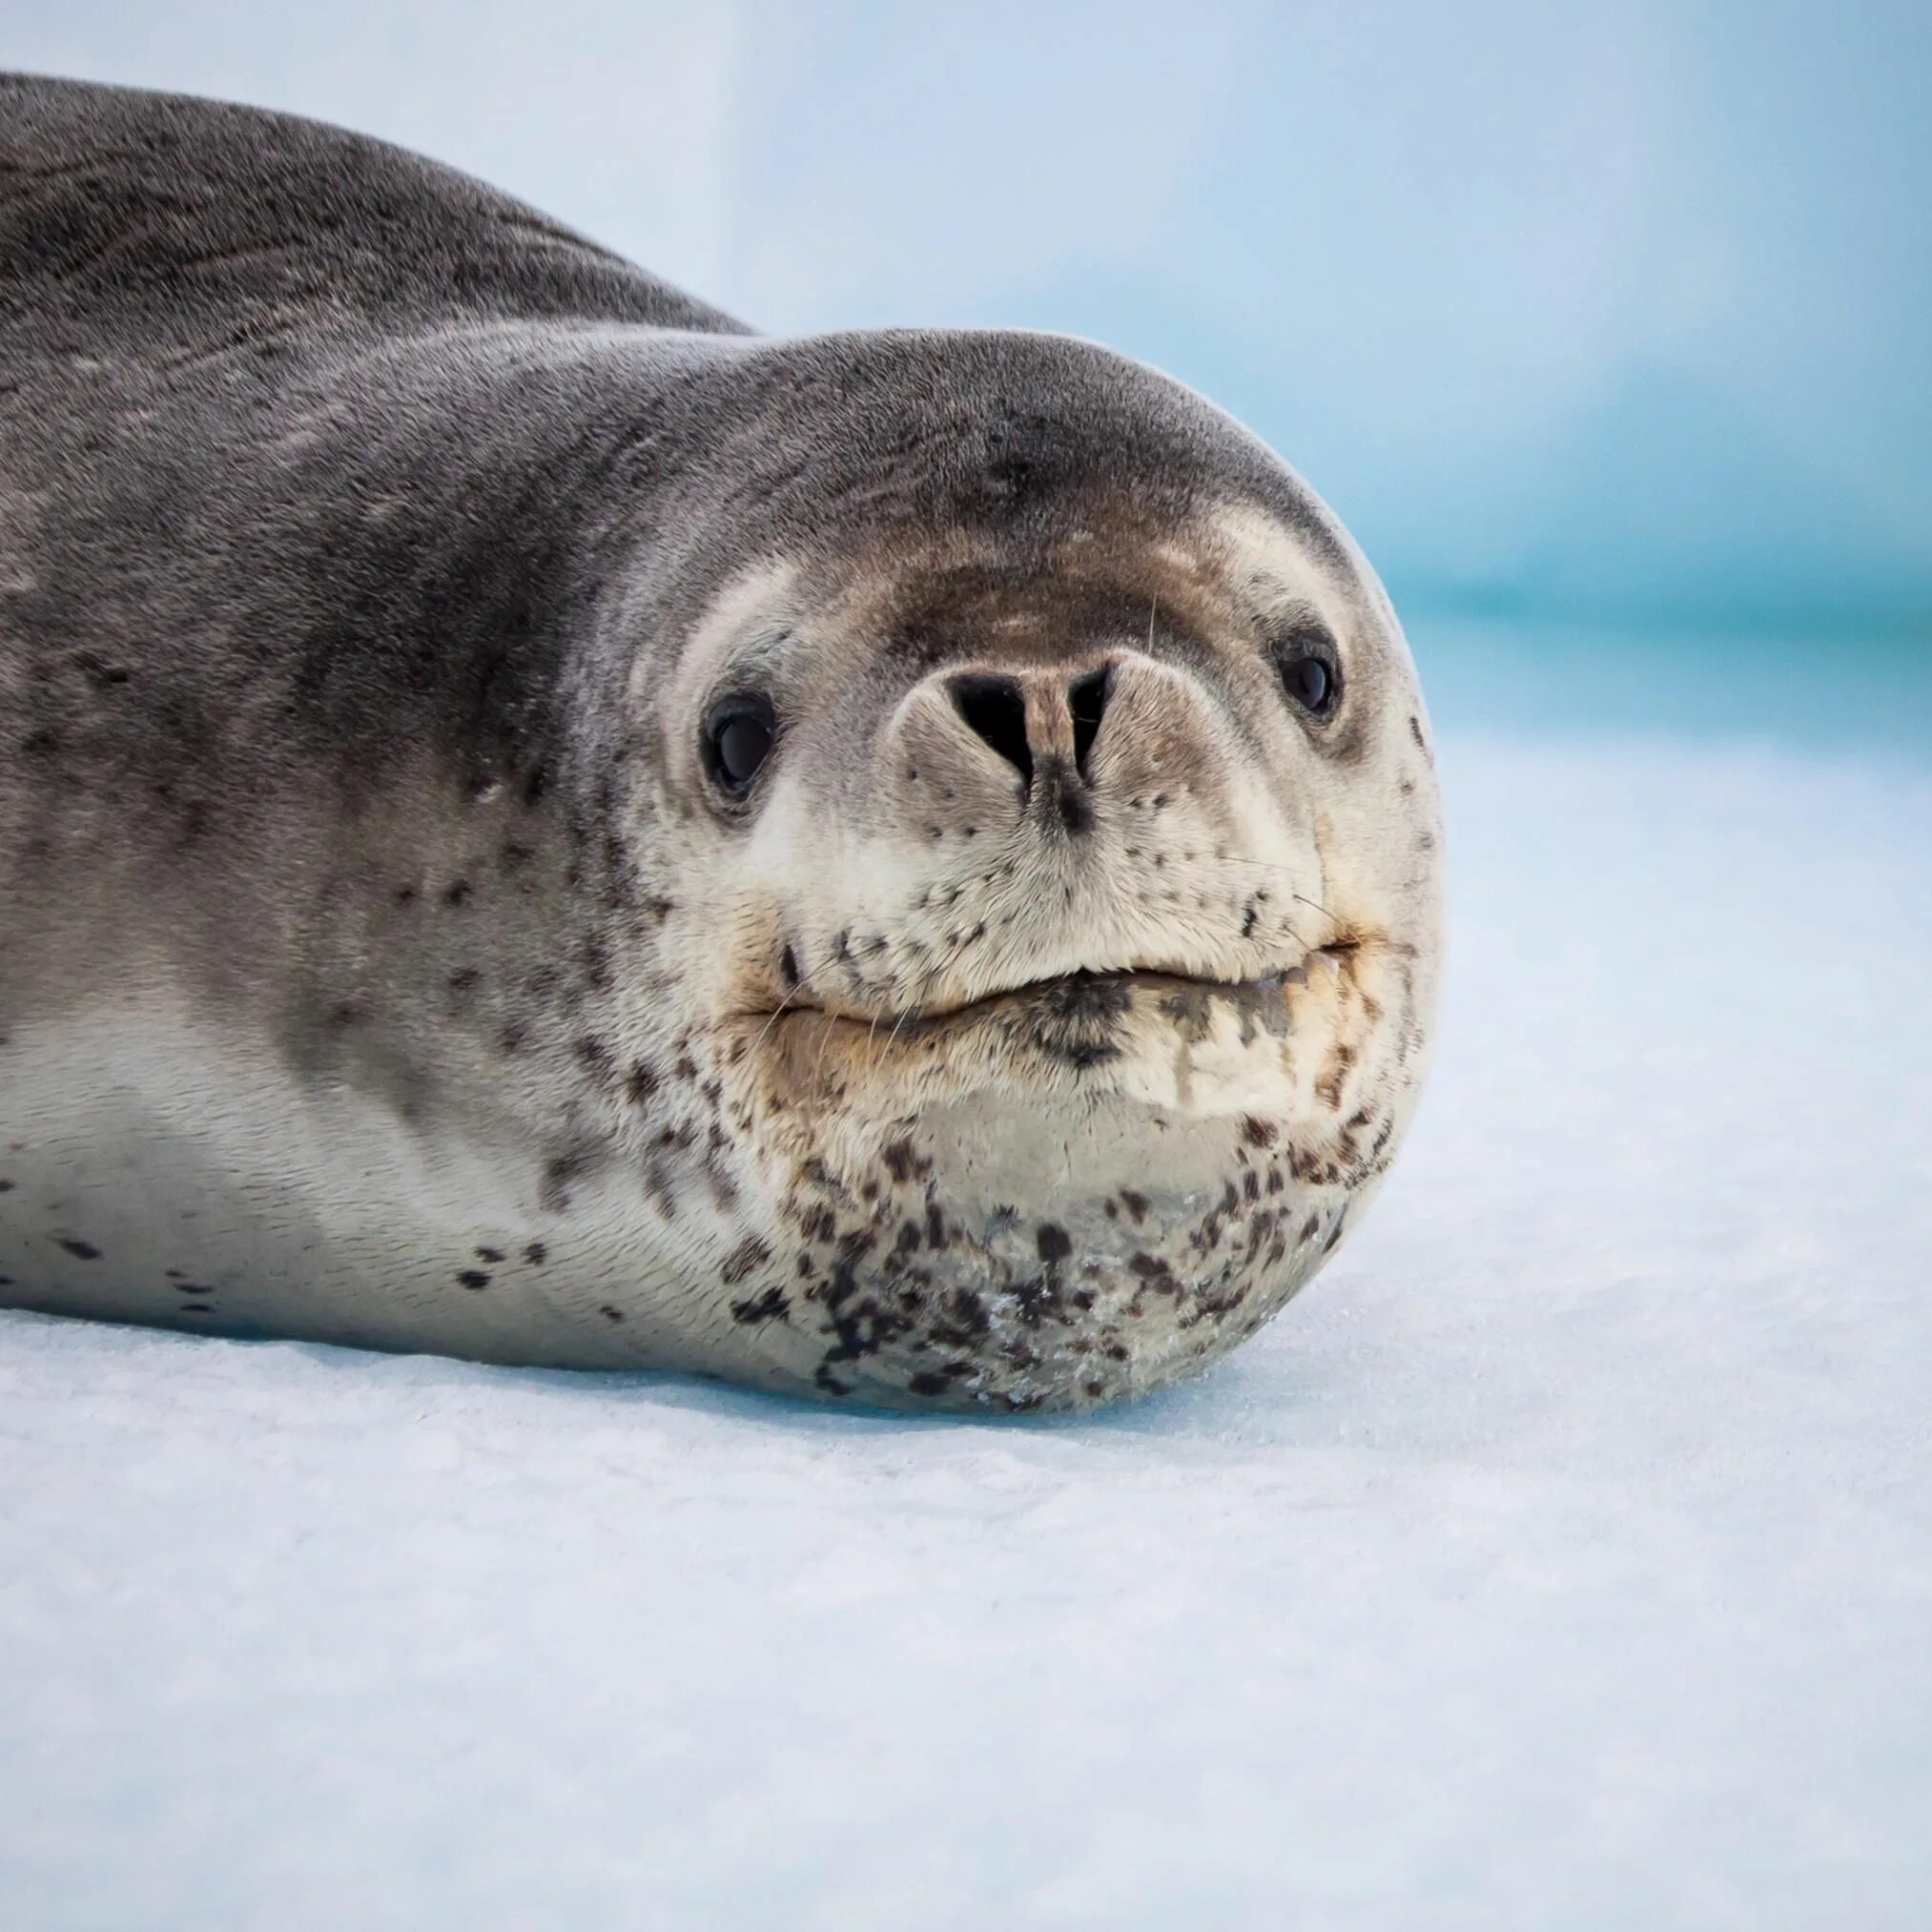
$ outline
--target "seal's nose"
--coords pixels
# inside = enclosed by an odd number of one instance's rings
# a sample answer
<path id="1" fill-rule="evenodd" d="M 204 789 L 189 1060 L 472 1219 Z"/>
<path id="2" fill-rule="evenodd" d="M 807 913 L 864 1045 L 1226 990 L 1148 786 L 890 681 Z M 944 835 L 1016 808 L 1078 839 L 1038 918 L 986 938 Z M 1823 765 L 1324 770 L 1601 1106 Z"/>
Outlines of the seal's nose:
<path id="1" fill-rule="evenodd" d="M 1093 781 L 1091 756 L 1105 715 L 1114 681 L 1111 663 L 1069 679 L 1058 672 L 963 672 L 950 679 L 949 696 L 964 727 L 1018 772 L 1023 800 L 1039 798 L 1056 807 L 1070 831 L 1086 831 L 1093 821 L 1083 797 Z"/>
<path id="2" fill-rule="evenodd" d="M 961 675 L 951 681 L 950 694 L 961 719 L 971 730 L 1019 772 L 1023 789 L 1031 787 L 1034 767 L 1033 750 L 1028 726 L 1024 689 L 1017 678 L 1007 675 L 981 673 Z"/>

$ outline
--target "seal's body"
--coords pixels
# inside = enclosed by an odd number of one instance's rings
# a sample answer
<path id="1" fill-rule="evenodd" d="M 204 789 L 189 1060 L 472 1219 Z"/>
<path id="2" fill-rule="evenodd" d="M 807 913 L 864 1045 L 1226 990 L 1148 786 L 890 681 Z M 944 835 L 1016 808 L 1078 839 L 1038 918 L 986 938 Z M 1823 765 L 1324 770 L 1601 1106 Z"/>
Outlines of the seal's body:
<path id="1" fill-rule="evenodd" d="M 281 116 L 102 88 L 0 81 L 0 1303 L 50 1310 L 561 1366 L 674 1366 L 833 1396 L 947 1407 L 1079 1405 L 1158 1385 L 1251 1332 L 1330 1252 L 1384 1173 L 1413 1101 L 1434 1003 L 1439 917 L 1436 790 L 1409 660 L 1382 592 L 1327 512 L 1267 450 L 1183 388 L 1086 343 L 1028 334 L 897 331 L 765 339 L 478 184 L 372 142 Z"/>

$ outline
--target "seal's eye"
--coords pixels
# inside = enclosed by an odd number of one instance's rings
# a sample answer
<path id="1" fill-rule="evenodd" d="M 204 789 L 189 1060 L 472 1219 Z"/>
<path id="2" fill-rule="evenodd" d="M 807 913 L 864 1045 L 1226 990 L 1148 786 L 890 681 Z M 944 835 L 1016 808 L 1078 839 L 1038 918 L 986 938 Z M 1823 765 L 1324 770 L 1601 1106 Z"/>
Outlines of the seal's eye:
<path id="1" fill-rule="evenodd" d="M 1296 631 L 1276 646 L 1275 658 L 1284 688 L 1292 702 L 1319 722 L 1332 716 L 1340 700 L 1341 680 L 1332 639 L 1317 626 Z"/>
<path id="2" fill-rule="evenodd" d="M 1298 659 L 1288 668 L 1286 675 L 1291 694 L 1309 710 L 1319 712 L 1326 709 L 1331 689 L 1331 677 L 1326 664 L 1321 658 L 1309 656 Z"/>
<path id="3" fill-rule="evenodd" d="M 777 735 L 776 716 L 770 700 L 761 693 L 742 692 L 718 700 L 708 716 L 704 737 L 705 765 L 714 784 L 730 798 L 744 797 L 771 753 Z"/>

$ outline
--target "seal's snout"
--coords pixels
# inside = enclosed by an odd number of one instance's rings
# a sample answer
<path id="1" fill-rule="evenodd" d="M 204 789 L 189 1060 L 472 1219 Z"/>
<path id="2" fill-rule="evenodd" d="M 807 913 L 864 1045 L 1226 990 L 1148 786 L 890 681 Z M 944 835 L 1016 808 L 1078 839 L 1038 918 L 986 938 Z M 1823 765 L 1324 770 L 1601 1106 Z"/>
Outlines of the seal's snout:
<path id="1" fill-rule="evenodd" d="M 1111 660 L 1070 673 L 1058 667 L 1017 674 L 981 669 L 950 675 L 946 689 L 961 727 L 1017 772 L 1021 801 L 1038 808 L 1071 833 L 1091 831 L 1095 819 L 1087 794 L 1093 782 L 1093 755 L 1113 689 L 1116 667 Z"/>
<path id="2" fill-rule="evenodd" d="M 932 837 L 981 835 L 989 813 L 998 828 L 1030 821 L 1046 834 L 1092 834 L 1108 806 L 1142 811 L 1160 794 L 1163 810 L 1182 782 L 1213 769 L 1216 733 L 1209 708 L 1184 673 L 1134 652 L 1099 654 L 1087 648 L 1043 664 L 976 664 L 936 673 L 906 702 L 888 748 L 889 766 L 915 797 Z M 1153 787 L 1147 797 L 1123 790 L 1144 782 Z M 1175 782 L 1164 793 L 1157 781 L 1163 772 Z"/>
<path id="3" fill-rule="evenodd" d="M 1286 717 L 1243 736 L 1224 661 L 1157 655 L 1113 627 L 1067 627 L 994 619 L 892 699 L 863 765 L 822 763 L 821 810 L 781 816 L 771 841 L 790 840 L 810 893 L 788 894 L 760 936 L 759 962 L 781 959 L 776 992 L 768 964 L 742 1006 L 755 1012 L 818 1010 L 912 1040 L 911 1023 L 1076 976 L 1155 974 L 1218 985 L 1247 984 L 1282 972 L 1328 937 L 1335 919 L 1320 902 L 1320 860 L 1299 817 L 1301 797 Z M 845 835 L 845 860 L 833 870 L 814 863 L 831 822 Z M 937 1042 L 918 1042 L 937 1067 Z"/>

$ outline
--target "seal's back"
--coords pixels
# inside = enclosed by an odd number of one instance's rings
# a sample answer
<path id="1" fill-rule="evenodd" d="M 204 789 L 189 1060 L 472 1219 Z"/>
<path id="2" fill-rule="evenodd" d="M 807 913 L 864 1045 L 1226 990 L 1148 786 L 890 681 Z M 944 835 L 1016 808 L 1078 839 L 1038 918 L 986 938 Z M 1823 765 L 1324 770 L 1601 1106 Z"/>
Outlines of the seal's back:
<path id="1" fill-rule="evenodd" d="M 249 340 L 263 345 L 300 318 L 405 320 L 574 319 L 709 332 L 737 332 L 741 326 L 530 208 L 459 173 L 372 138 L 296 117 L 192 98 L 21 75 L 0 77 L 0 334 L 10 360 L 40 346 L 83 353 L 89 345 L 130 353 L 178 331 L 195 338 L 210 314 L 246 315 Z"/>

